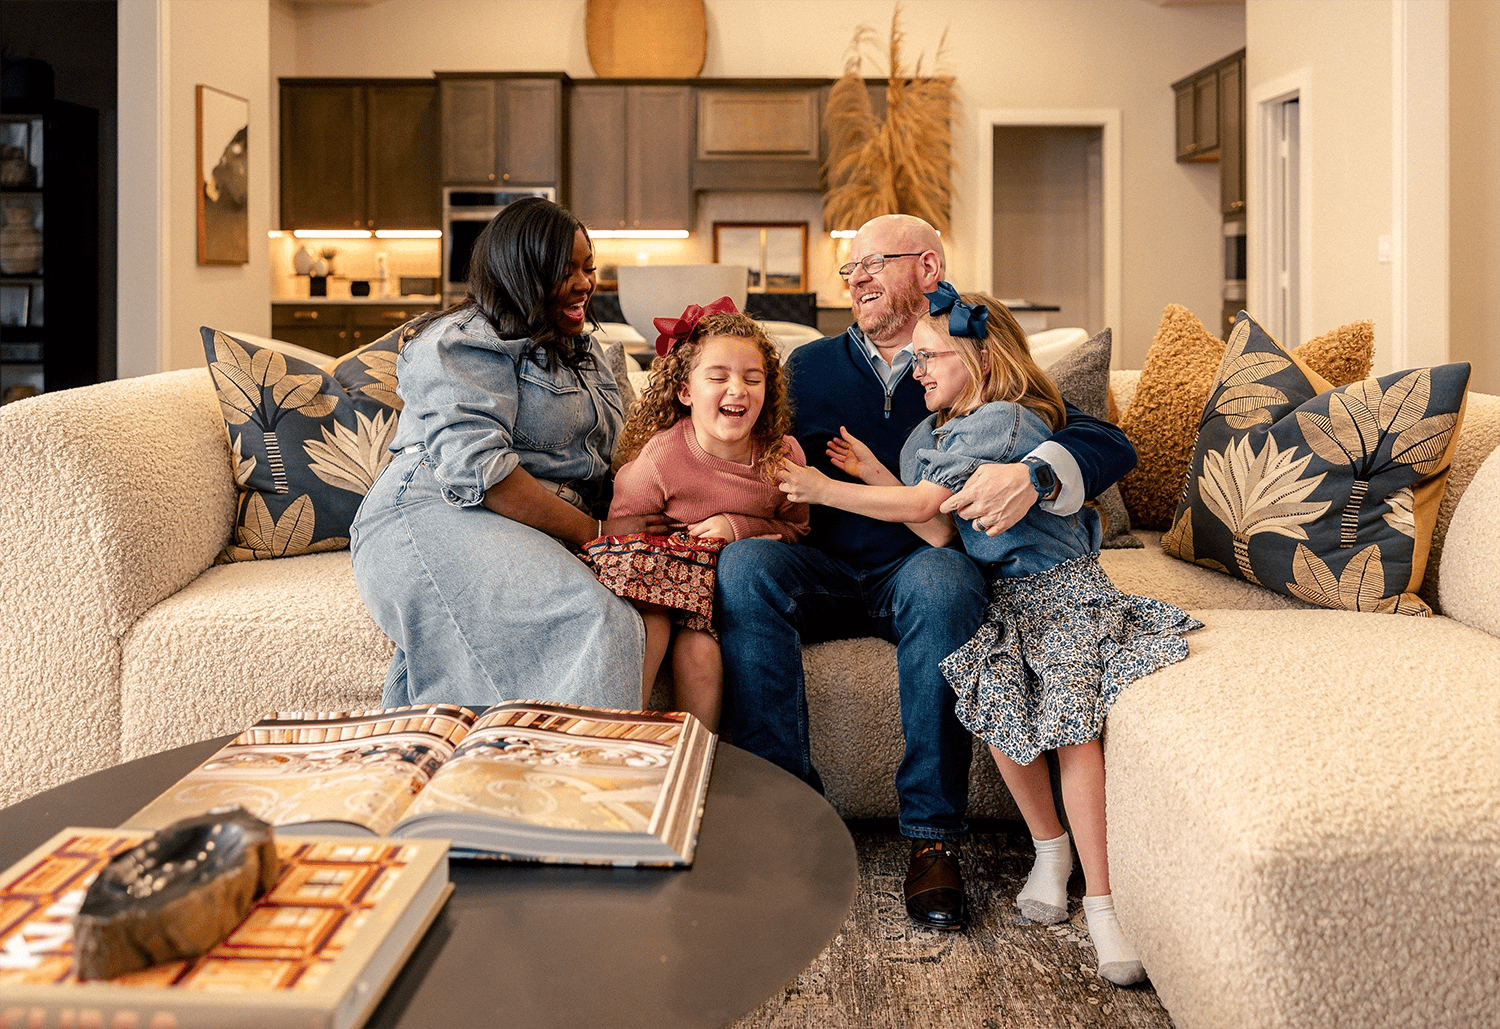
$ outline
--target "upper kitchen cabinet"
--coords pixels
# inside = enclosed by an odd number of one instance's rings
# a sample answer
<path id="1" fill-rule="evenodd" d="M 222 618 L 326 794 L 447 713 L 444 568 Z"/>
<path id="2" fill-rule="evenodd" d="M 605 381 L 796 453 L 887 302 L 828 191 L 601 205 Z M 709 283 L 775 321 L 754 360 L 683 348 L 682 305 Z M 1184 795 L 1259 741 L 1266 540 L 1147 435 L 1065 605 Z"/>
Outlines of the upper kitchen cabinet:
<path id="1" fill-rule="evenodd" d="M 1242 216 L 1245 211 L 1245 140 L 1244 55 L 1242 50 L 1218 70 L 1221 205 L 1225 217 Z"/>
<path id="2" fill-rule="evenodd" d="M 698 89 L 697 99 L 697 140 L 694 180 L 696 189 L 765 189 L 819 190 L 822 152 L 820 121 L 827 86 L 780 82 L 774 85 L 759 84 Z"/>
<path id="3" fill-rule="evenodd" d="M 441 195 L 435 154 L 439 143 L 438 86 L 432 79 L 281 79 L 281 228 L 441 229 Z"/>
<path id="4" fill-rule="evenodd" d="M 1245 206 L 1244 50 L 1241 50 L 1173 84 L 1176 103 L 1176 159 L 1180 162 L 1220 162 L 1221 208 L 1228 217 L 1243 215 Z"/>
<path id="5" fill-rule="evenodd" d="M 694 221 L 693 190 L 694 93 L 692 87 L 672 85 L 579 84 L 569 91 L 569 205 L 572 212 L 591 229 L 692 230 Z"/>
<path id="6" fill-rule="evenodd" d="M 560 184 L 561 151 L 563 136 L 563 74 L 514 76 L 485 73 L 437 73 L 437 77 L 441 100 L 441 152 L 442 180 L 445 185 L 493 185 L 556 186 Z"/>

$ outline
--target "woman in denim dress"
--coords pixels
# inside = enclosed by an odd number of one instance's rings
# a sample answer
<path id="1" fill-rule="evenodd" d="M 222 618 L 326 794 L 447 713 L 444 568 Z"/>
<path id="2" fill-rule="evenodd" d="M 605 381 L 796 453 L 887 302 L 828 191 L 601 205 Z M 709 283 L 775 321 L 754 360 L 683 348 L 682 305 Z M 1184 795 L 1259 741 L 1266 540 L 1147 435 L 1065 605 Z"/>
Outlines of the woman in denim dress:
<path id="1" fill-rule="evenodd" d="M 1085 873 L 1084 909 L 1101 976 L 1122 986 L 1144 978 L 1143 967 L 1115 917 L 1109 883 L 1105 821 L 1102 728 L 1110 705 L 1131 681 L 1188 655 L 1184 633 L 1202 624 L 1170 603 L 1120 593 L 1097 562 L 1103 527 L 1092 505 L 1066 517 L 1032 506 L 1020 522 L 1003 530 L 940 514 L 940 507 L 982 463 L 1018 461 L 1061 427 L 1066 413 L 1060 392 L 1031 359 L 1024 335 L 1005 306 L 982 294 L 959 295 L 947 281 L 928 296 L 931 314 L 913 330 L 913 365 L 932 414 L 913 430 L 902 451 L 900 480 L 877 462 L 867 447 L 848 434 L 829 443 L 829 458 L 843 471 L 865 483 L 839 482 L 810 467 L 783 467 L 782 487 L 794 500 L 827 504 L 871 517 L 904 522 L 934 546 L 948 545 L 955 535 L 991 582 L 992 603 L 976 636 L 940 663 L 945 677 L 957 694 L 956 712 L 963 725 L 987 743 L 1033 837 L 1037 861 L 1016 902 L 1023 915 L 1052 924 L 1067 918 L 1067 883 L 1072 866 L 1070 837 L 1060 824 L 1043 751 L 1057 750 L 1066 808 Z"/>
<path id="2" fill-rule="evenodd" d="M 611 453 L 624 419 L 622 397 L 597 345 L 585 331 L 588 301 L 594 289 L 594 258 L 587 232 L 568 211 L 539 197 L 508 205 L 476 239 L 465 302 L 417 320 L 406 331 L 397 363 L 398 391 L 403 403 L 389 463 L 359 508 L 350 536 L 355 581 L 373 619 L 397 645 L 383 691 L 383 704 L 457 703 L 479 709 L 508 699 L 537 699 L 619 708 L 638 707 L 645 631 L 635 608 L 602 586 L 572 548 L 606 533 L 671 531 L 657 516 L 601 520 L 607 508 Z"/>

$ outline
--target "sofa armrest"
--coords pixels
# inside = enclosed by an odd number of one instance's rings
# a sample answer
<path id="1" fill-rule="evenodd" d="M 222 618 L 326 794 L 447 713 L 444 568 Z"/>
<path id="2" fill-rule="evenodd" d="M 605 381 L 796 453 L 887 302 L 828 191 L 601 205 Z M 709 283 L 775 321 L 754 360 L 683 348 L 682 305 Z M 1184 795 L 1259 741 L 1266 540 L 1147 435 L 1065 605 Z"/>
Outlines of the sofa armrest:
<path id="1" fill-rule="evenodd" d="M 207 370 L 197 369 L 116 381 L 42 395 L 0 409 L 0 671 L 8 703 L 0 721 L 4 774 L 0 779 L 0 804 L 118 760 L 120 639 L 142 613 L 199 576 L 228 540 L 234 517 L 235 491 L 225 431 Z M 55 749 L 75 763 L 35 760 Z"/>

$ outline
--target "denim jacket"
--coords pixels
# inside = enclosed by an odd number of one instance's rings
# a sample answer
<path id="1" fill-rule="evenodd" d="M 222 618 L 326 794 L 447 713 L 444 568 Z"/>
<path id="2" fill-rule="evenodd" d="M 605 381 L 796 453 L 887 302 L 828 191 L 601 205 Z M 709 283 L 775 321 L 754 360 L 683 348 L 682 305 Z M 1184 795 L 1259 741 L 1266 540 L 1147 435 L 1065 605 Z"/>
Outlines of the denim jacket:
<path id="1" fill-rule="evenodd" d="M 397 361 L 398 392 L 404 403 L 391 449 L 397 453 L 413 445 L 422 448 L 447 501 L 458 506 L 479 505 L 486 490 L 520 466 L 539 479 L 587 486 L 608 476 L 612 449 L 624 422 L 624 407 L 617 384 L 605 364 L 602 349 L 588 337 L 580 337 L 573 345 L 594 355 L 594 366 L 575 370 L 559 363 L 545 371 L 530 355 L 530 339 L 500 339 L 479 310 L 469 307 L 437 319 L 403 347 Z"/>
<path id="2" fill-rule="evenodd" d="M 924 478 L 957 493 L 981 463 L 1010 463 L 1029 453 L 1053 433 L 1039 415 L 1017 403 L 991 402 L 968 414 L 950 419 L 940 428 L 935 428 L 936 414 L 929 416 L 914 429 L 904 445 L 901 458 L 901 479 L 909 486 Z M 1018 578 L 1032 575 L 1081 556 L 1098 552 L 1102 541 L 1102 527 L 1097 510 L 1087 506 L 1068 516 L 1053 514 L 1034 504 L 1022 521 L 994 538 L 974 528 L 968 519 L 954 516 L 965 551 L 980 565 L 988 578 Z"/>

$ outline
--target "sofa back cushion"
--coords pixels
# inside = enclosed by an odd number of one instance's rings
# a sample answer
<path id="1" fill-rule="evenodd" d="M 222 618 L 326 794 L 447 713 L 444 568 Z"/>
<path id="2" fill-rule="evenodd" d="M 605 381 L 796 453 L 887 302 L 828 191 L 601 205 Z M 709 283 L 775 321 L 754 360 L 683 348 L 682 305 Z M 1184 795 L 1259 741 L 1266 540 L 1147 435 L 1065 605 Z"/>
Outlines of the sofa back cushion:
<path id="1" fill-rule="evenodd" d="M 1500 637 L 1500 561 L 1500 546 L 1497 542 L 1496 512 L 1500 510 L 1500 451 L 1492 450 L 1469 483 L 1452 515 L 1444 541 L 1438 599 L 1443 613 L 1474 628 Z"/>

